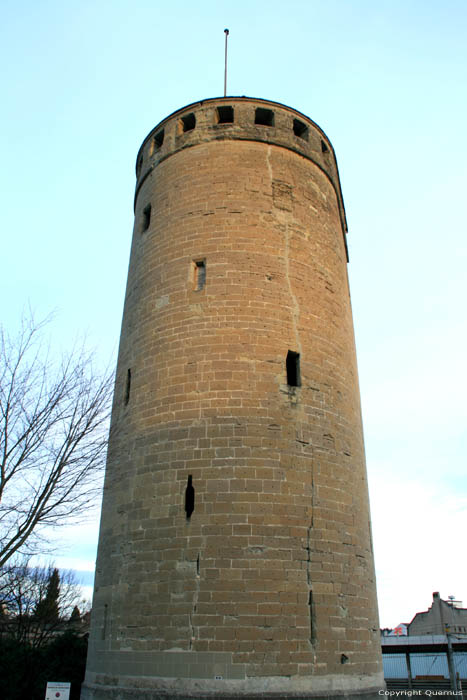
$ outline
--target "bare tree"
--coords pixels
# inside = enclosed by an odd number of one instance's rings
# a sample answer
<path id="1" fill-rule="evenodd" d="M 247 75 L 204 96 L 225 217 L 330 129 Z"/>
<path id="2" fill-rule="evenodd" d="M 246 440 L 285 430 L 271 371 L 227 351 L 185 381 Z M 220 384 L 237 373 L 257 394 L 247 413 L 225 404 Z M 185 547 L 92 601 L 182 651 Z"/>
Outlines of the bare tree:
<path id="1" fill-rule="evenodd" d="M 77 603 L 86 608 L 86 602 L 80 600 L 80 587 L 71 571 L 59 573 L 53 566 L 43 567 L 31 567 L 25 559 L 20 563 L 11 564 L 3 568 L 0 573 L 0 638 L 9 638 L 21 643 L 26 643 L 34 648 L 42 647 L 56 635 L 71 629 L 70 616 L 74 610 L 78 610 L 76 617 L 79 613 Z M 76 623 L 73 628 L 76 632 Z"/>
<path id="2" fill-rule="evenodd" d="M 110 399 L 112 391 L 112 375 L 108 372 L 104 375 L 96 374 L 93 368 L 92 355 L 81 348 L 58 361 L 53 361 L 44 340 L 44 322 L 37 324 L 31 317 L 23 321 L 20 334 L 12 340 L 1 328 L 0 335 L 0 568 L 15 554 L 31 554 L 44 551 L 46 540 L 44 529 L 74 522 L 95 502 L 96 491 L 100 486 L 106 450 Z"/>

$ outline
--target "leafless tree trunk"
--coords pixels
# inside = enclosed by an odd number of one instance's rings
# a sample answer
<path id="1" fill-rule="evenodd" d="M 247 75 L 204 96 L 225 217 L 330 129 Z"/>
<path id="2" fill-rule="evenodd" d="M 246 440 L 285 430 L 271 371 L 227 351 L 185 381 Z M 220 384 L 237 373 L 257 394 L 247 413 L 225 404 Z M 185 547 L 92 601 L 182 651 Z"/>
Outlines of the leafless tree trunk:
<path id="1" fill-rule="evenodd" d="M 23 321 L 21 333 L 14 340 L 0 330 L 0 568 L 15 554 L 32 554 L 45 551 L 44 528 L 63 525 L 75 521 L 90 507 L 94 505 L 105 459 L 110 401 L 113 378 L 108 372 L 105 376 L 94 373 L 91 355 L 82 349 L 57 362 L 52 361 L 43 338 L 44 323 L 35 324 L 33 318 Z"/>

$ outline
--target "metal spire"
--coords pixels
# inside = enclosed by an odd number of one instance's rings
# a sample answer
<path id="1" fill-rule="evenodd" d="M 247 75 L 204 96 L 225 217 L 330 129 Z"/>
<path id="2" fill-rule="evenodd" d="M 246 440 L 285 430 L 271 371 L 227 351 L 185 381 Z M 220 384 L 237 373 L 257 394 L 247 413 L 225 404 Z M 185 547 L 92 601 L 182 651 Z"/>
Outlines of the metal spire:
<path id="1" fill-rule="evenodd" d="M 228 28 L 224 29 L 225 37 L 225 61 L 224 82 L 224 97 L 226 96 L 227 86 L 227 45 L 229 32 Z"/>

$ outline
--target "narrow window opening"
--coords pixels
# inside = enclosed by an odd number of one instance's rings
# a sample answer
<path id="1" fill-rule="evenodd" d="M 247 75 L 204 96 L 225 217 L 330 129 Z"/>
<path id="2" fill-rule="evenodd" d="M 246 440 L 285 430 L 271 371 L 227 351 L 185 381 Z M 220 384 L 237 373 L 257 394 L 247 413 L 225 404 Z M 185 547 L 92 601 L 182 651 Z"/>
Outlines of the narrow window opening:
<path id="1" fill-rule="evenodd" d="M 101 636 L 102 640 L 105 640 L 107 635 L 107 627 L 108 609 L 108 605 L 104 603 L 104 616 L 103 623 L 102 632 Z"/>
<path id="2" fill-rule="evenodd" d="M 196 567 L 196 574 L 198 578 L 200 575 L 200 556 L 199 552 L 197 556 Z"/>
<path id="3" fill-rule="evenodd" d="M 205 287 L 206 281 L 206 259 L 201 259 L 203 260 L 194 261 L 194 287 L 195 291 L 200 291 Z"/>
<path id="4" fill-rule="evenodd" d="M 325 154 L 329 152 L 328 146 L 326 144 L 322 139 L 321 141 L 321 149 L 323 154 Z"/>
<path id="5" fill-rule="evenodd" d="M 148 230 L 150 224 L 151 216 L 151 204 L 149 204 L 144 208 L 143 213 L 142 228 L 142 232 Z"/>
<path id="6" fill-rule="evenodd" d="M 306 124 L 301 121 L 297 119 L 293 119 L 293 129 L 294 133 L 296 136 L 305 140 L 308 140 L 308 128 Z"/>
<path id="7" fill-rule="evenodd" d="M 233 107 L 229 106 L 221 106 L 217 108 L 217 124 L 230 123 L 234 123 L 234 112 Z"/>
<path id="8" fill-rule="evenodd" d="M 163 143 L 164 139 L 164 129 L 160 131 L 154 136 L 153 141 L 153 152 L 154 152 L 160 149 Z"/>
<path id="9" fill-rule="evenodd" d="M 196 125 L 196 119 L 194 113 L 190 113 L 180 118 L 179 124 L 179 132 L 187 132 L 194 129 Z"/>
<path id="10" fill-rule="evenodd" d="M 255 112 L 255 124 L 267 126 L 274 126 L 274 112 L 271 110 L 263 108 L 257 108 Z"/>
<path id="11" fill-rule="evenodd" d="M 128 405 L 130 397 L 131 381 L 131 369 L 128 369 L 127 372 L 126 383 L 125 387 L 124 402 L 125 406 Z"/>
<path id="12" fill-rule="evenodd" d="M 189 475 L 185 492 L 185 507 L 186 517 L 188 521 L 191 517 L 192 513 L 194 512 L 195 494 L 195 490 L 192 484 L 192 475 Z"/>
<path id="13" fill-rule="evenodd" d="M 301 386 L 300 365 L 300 354 L 296 352 L 289 350 L 287 356 L 286 361 L 287 381 L 287 385 L 297 387 Z"/>

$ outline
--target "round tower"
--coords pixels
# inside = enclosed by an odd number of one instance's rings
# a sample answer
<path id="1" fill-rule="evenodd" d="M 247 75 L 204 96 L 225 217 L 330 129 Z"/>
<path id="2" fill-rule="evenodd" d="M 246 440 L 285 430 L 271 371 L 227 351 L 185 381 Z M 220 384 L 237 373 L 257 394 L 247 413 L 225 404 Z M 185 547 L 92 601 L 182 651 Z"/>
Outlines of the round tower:
<path id="1" fill-rule="evenodd" d="M 138 153 L 134 228 L 119 354 L 102 514 L 87 672 L 82 697 L 90 700 L 144 698 L 263 698 L 376 697 L 383 683 L 357 370 L 348 282 L 345 215 L 334 151 L 326 135 L 308 117 L 282 104 L 258 99 L 231 97 L 198 101 L 170 115 L 147 136 Z"/>

